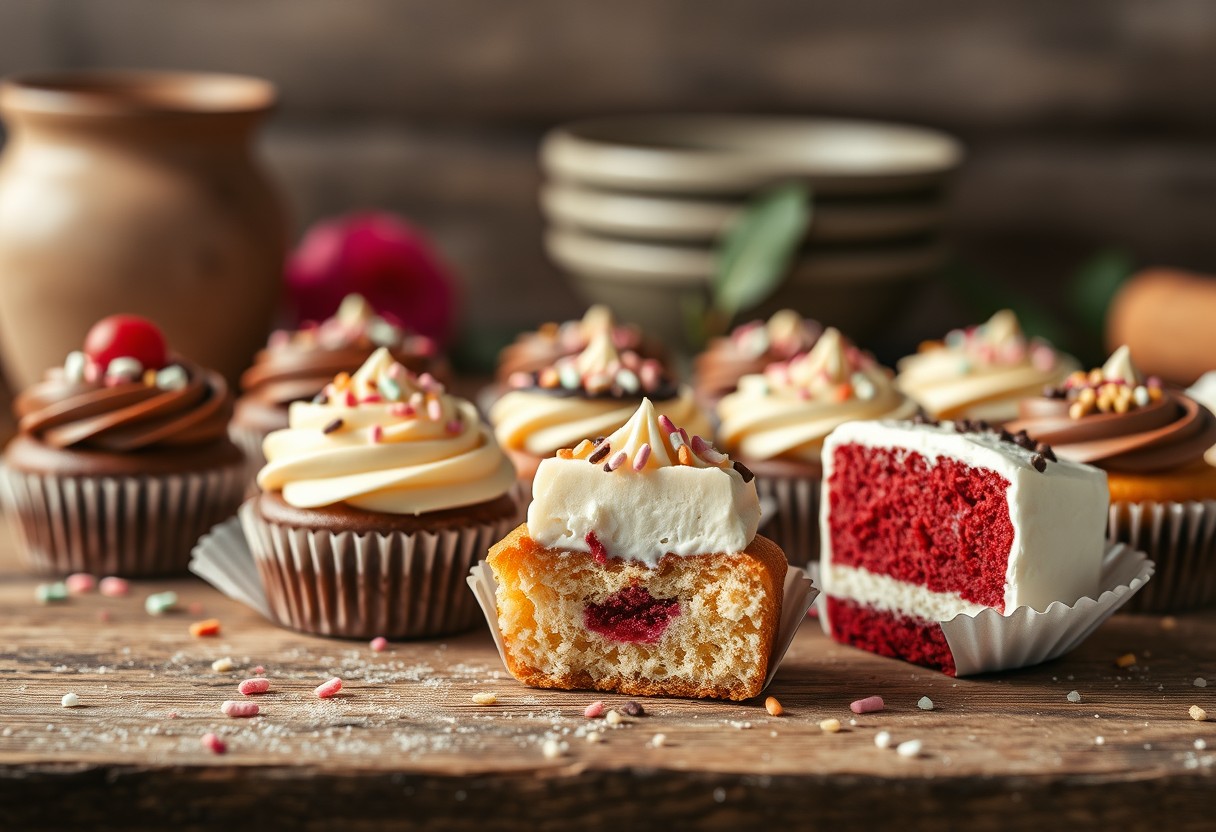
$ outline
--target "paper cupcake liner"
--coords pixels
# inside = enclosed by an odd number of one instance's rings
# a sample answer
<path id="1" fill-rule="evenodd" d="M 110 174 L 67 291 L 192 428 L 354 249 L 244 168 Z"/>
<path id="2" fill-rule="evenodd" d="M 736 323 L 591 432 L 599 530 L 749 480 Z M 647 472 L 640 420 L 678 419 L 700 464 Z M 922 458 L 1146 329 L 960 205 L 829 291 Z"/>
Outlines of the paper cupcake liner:
<path id="1" fill-rule="evenodd" d="M 8 513 L 18 519 L 14 525 L 27 560 L 34 572 L 61 575 L 76 572 L 137 577 L 180 574 L 186 571 L 193 545 L 212 527 L 235 513 L 242 499 L 245 484 L 243 463 L 203 472 L 119 477 L 65 476 L 19 471 L 7 466 L 0 469 L 0 493 Z"/>
<path id="2" fill-rule="evenodd" d="M 341 638 L 424 638 L 463 632 L 477 625 L 477 608 L 464 587 L 464 575 L 491 546 L 517 524 L 516 515 L 462 529 L 412 533 L 337 533 L 288 527 L 264 521 L 252 502 L 246 502 L 238 513 L 243 536 L 228 525 L 217 528 L 196 546 L 190 569 L 229 596 L 243 602 L 280 625 L 303 632 Z"/>
<path id="3" fill-rule="evenodd" d="M 228 431 L 231 441 L 239 447 L 245 455 L 246 465 L 245 475 L 247 484 L 245 490 L 246 497 L 252 496 L 260 492 L 256 484 L 257 473 L 267 464 L 263 451 L 263 442 L 267 433 L 256 429 L 230 424 Z"/>
<path id="4" fill-rule="evenodd" d="M 1100 584 L 1104 589 L 1097 598 L 1084 597 L 1071 604 L 1055 601 L 1041 612 L 1023 605 L 1004 615 L 991 607 L 974 615 L 960 614 L 939 624 L 954 659 L 957 677 L 1031 666 L 1057 658 L 1075 649 L 1108 618 L 1149 582 L 1154 572 L 1154 563 L 1143 553 L 1120 543 L 1108 545 L 1101 569 Z M 827 616 L 820 615 L 824 630 L 830 634 L 830 623 Z"/>
<path id="5" fill-rule="evenodd" d="M 801 568 L 789 566 L 784 580 L 782 610 L 777 633 L 774 639 L 763 689 L 767 688 L 772 681 L 809 609 L 820 592 Z M 493 571 L 485 560 L 480 560 L 470 570 L 466 580 L 491 632 L 501 660 L 506 668 L 505 648 L 498 620 L 497 599 L 497 584 Z"/>
<path id="6" fill-rule="evenodd" d="M 782 548 L 791 565 L 805 568 L 819 560 L 819 512 L 821 489 L 820 478 L 800 477 L 772 477 L 756 476 L 757 493 L 762 501 L 770 501 L 776 507 L 773 516 L 765 521 L 765 534 Z"/>
<path id="7" fill-rule="evenodd" d="M 1110 507 L 1108 534 L 1111 539 L 1143 551 L 1156 562 L 1156 574 L 1151 584 L 1127 605 L 1128 612 L 1175 611 L 1216 605 L 1216 500 L 1181 502 L 1115 502 Z"/>

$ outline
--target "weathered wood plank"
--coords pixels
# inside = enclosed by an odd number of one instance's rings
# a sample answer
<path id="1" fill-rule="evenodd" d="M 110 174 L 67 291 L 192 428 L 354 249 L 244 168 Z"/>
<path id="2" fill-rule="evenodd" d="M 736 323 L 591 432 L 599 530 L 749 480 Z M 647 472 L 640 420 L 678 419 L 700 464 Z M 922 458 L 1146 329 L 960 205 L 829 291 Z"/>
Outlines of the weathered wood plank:
<path id="1" fill-rule="evenodd" d="M 603 731 L 603 742 L 588 743 L 582 710 L 593 694 L 528 690 L 509 679 L 485 631 L 441 641 L 396 644 L 380 655 L 365 645 L 306 637 L 276 628 L 200 583 L 188 580 L 141 583 L 128 599 L 84 596 L 50 608 L 33 603 L 34 580 L 18 575 L 6 543 L 0 581 L 0 702 L 0 811 L 16 828 L 41 816 L 67 824 L 120 816 L 137 829 L 171 821 L 189 829 L 220 821 L 287 820 L 309 830 L 339 812 L 352 829 L 372 828 L 386 818 L 497 828 L 521 819 L 547 830 L 584 816 L 591 828 L 628 824 L 715 828 L 760 822 L 882 823 L 904 814 L 911 829 L 930 828 L 949 811 L 976 829 L 1030 829 L 1060 812 L 1081 827 L 1102 821 L 1143 829 L 1168 805 L 1172 829 L 1198 828 L 1209 819 L 1216 761 L 1216 722 L 1196 723 L 1186 713 L 1192 703 L 1216 711 L 1216 612 L 1176 617 L 1120 617 L 1107 624 L 1075 654 L 1047 666 L 972 680 L 956 680 L 833 644 L 808 622 L 771 689 L 787 708 L 784 717 L 770 717 L 760 704 L 646 700 L 647 715 Z M 258 663 L 274 684 L 255 720 L 227 719 L 218 708 Z M 157 618 L 144 613 L 146 594 L 170 588 L 201 610 Z M 924 756 L 910 761 L 873 745 L 878 730 L 925 742 Z M 887 699 L 887 711 L 850 720 L 849 701 L 875 692 Z M 186 626 L 204 614 L 224 621 L 219 639 L 191 639 Z M 310 691 L 332 674 L 347 680 L 342 696 L 321 702 Z M 198 743 L 206 731 L 221 733 L 229 753 L 216 757 Z M 547 737 L 569 744 L 557 760 L 541 753 Z M 817 727 L 824 717 L 841 718 L 846 730 L 830 736 Z M 217 674 L 210 662 L 231 655 L 239 670 Z M 472 693 L 495 690 L 497 705 L 474 706 Z M 70 690 L 86 707 L 63 710 L 58 701 Z M 1119 670 L 1114 658 L 1136 652 L 1137 666 Z M 925 694 L 936 703 L 932 712 L 916 707 Z M 1192 681 L 1207 674 L 1215 684 L 1199 689 Z M 667 736 L 661 748 L 649 744 L 658 732 Z M 1065 698 L 1075 688 L 1083 697 L 1078 705 Z"/>

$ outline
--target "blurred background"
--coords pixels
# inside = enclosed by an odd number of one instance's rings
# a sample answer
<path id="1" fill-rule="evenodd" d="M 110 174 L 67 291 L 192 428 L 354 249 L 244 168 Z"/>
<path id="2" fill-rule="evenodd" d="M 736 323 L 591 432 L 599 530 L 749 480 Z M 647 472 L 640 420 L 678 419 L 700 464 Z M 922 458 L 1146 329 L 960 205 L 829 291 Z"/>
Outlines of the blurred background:
<path id="1" fill-rule="evenodd" d="M 382 208 L 402 213 L 425 230 L 460 277 L 465 291 L 463 352 L 475 366 L 512 333 L 541 321 L 575 317 L 584 306 L 543 250 L 538 142 L 553 125 L 584 116 L 663 111 L 752 112 L 880 118 L 940 128 L 963 140 L 967 158 L 952 183 L 946 229 L 958 262 L 919 292 L 899 321 L 873 341 L 883 357 L 895 356 L 949 326 L 974 322 L 1008 297 L 1028 298 L 1066 325 L 1076 314 L 1065 286 L 1100 253 L 1117 265 L 1163 263 L 1198 270 L 1216 271 L 1216 106 L 1216 5 L 1208 0 L 1029 0 L 1018 2 L 851 0 L 622 0 L 598 4 L 547 0 L 257 0 L 48 0 L 0 2 L 0 73 L 104 67 L 213 70 L 258 75 L 278 84 L 282 101 L 262 137 L 262 152 L 288 201 L 294 240 L 312 220 L 357 209 Z"/>

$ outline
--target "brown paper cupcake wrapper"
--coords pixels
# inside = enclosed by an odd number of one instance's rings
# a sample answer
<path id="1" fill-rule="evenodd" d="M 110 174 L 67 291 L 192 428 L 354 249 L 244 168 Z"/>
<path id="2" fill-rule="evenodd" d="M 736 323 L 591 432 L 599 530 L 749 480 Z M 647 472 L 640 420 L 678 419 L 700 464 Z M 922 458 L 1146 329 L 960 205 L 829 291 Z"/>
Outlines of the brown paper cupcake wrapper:
<path id="1" fill-rule="evenodd" d="M 1099 582 L 1100 592 L 1093 597 L 1085 596 L 1070 604 L 1056 600 L 1040 612 L 1028 606 L 1021 606 L 1003 614 L 990 608 L 975 614 L 960 614 L 939 624 L 953 657 L 958 677 L 1032 666 L 1060 657 L 1076 648 L 1113 614 L 1138 593 L 1154 582 L 1154 563 L 1141 552 L 1118 543 L 1108 545 L 1103 560 Z M 829 616 L 820 614 L 824 633 L 831 633 Z"/>
<path id="2" fill-rule="evenodd" d="M 77 572 L 134 577 L 180 574 L 186 571 L 192 549 L 198 539 L 216 524 L 232 516 L 240 504 L 245 484 L 243 463 L 209 471 L 179 474 L 117 477 L 63 476 L 18 471 L 6 466 L 0 469 L 0 494 L 7 512 L 16 518 L 15 528 L 28 563 L 37 573 L 62 575 Z"/>
<path id="3" fill-rule="evenodd" d="M 1110 508 L 1108 534 L 1111 540 L 1125 543 L 1135 549 L 1145 551 L 1156 563 L 1156 573 L 1152 583 L 1127 603 L 1127 611 L 1142 612 L 1178 611 L 1216 605 L 1216 500 L 1180 502 L 1114 502 Z"/>
<path id="4" fill-rule="evenodd" d="M 764 688 L 771 683 L 809 609 L 815 601 L 820 592 L 801 568 L 789 566 L 784 580 L 782 610 L 777 634 L 773 641 Z M 468 573 L 467 582 L 491 632 L 502 661 L 506 667 L 505 647 L 498 621 L 497 598 L 497 584 L 493 571 L 485 560 L 480 560 Z"/>
<path id="5" fill-rule="evenodd" d="M 231 441 L 239 447 L 244 454 L 246 459 L 245 474 L 246 481 L 245 496 L 253 496 L 259 492 L 256 482 L 257 474 L 267 462 L 263 453 L 263 443 L 266 433 L 262 431 L 230 424 L 228 432 Z"/>
<path id="6" fill-rule="evenodd" d="M 757 491 L 762 503 L 773 504 L 774 512 L 762 520 L 765 534 L 783 549 L 791 565 L 805 568 L 819 561 L 819 514 L 821 483 L 820 478 L 798 477 L 766 477 L 756 476 Z"/>
<path id="7" fill-rule="evenodd" d="M 264 521 L 250 501 L 239 510 L 240 536 L 227 523 L 199 542 L 189 568 L 232 598 L 244 602 L 284 627 L 320 635 L 360 639 L 381 636 L 392 639 L 433 637 L 466 631 L 477 625 L 477 607 L 463 583 L 470 567 L 517 523 L 516 515 L 463 529 L 435 532 L 376 534 L 337 533 L 287 527 Z"/>

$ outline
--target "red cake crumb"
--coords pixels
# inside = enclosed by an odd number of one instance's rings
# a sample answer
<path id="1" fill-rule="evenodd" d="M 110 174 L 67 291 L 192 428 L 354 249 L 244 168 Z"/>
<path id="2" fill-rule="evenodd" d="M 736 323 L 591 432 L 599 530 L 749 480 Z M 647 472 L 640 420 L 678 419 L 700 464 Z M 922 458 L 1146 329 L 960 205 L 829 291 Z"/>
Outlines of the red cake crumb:
<path id="1" fill-rule="evenodd" d="M 662 599 L 654 598 L 644 586 L 630 586 L 612 595 L 601 604 L 587 603 L 584 610 L 584 624 L 587 629 L 613 640 L 631 643 L 656 643 L 673 619 L 680 614 L 679 600 L 674 598 Z"/>
<path id="2" fill-rule="evenodd" d="M 931 465 L 922 454 L 904 449 L 871 448 L 856 444 L 839 445 L 833 457 L 829 523 L 833 564 L 861 568 L 939 592 L 954 593 L 969 601 L 1004 611 L 1004 589 L 1008 558 L 1014 536 L 1006 494 L 1010 482 L 990 469 L 972 467 L 944 456 Z"/>
<path id="3" fill-rule="evenodd" d="M 602 565 L 607 564 L 609 557 L 606 548 L 598 539 L 593 531 L 588 531 L 585 536 L 584 540 L 589 548 L 590 553 L 597 563 Z"/>
<path id="4" fill-rule="evenodd" d="M 903 616 L 829 596 L 825 599 L 833 638 L 844 643 L 885 656 L 900 659 L 939 670 L 953 677 L 956 671 L 954 660 L 941 628 L 937 622 Z"/>

